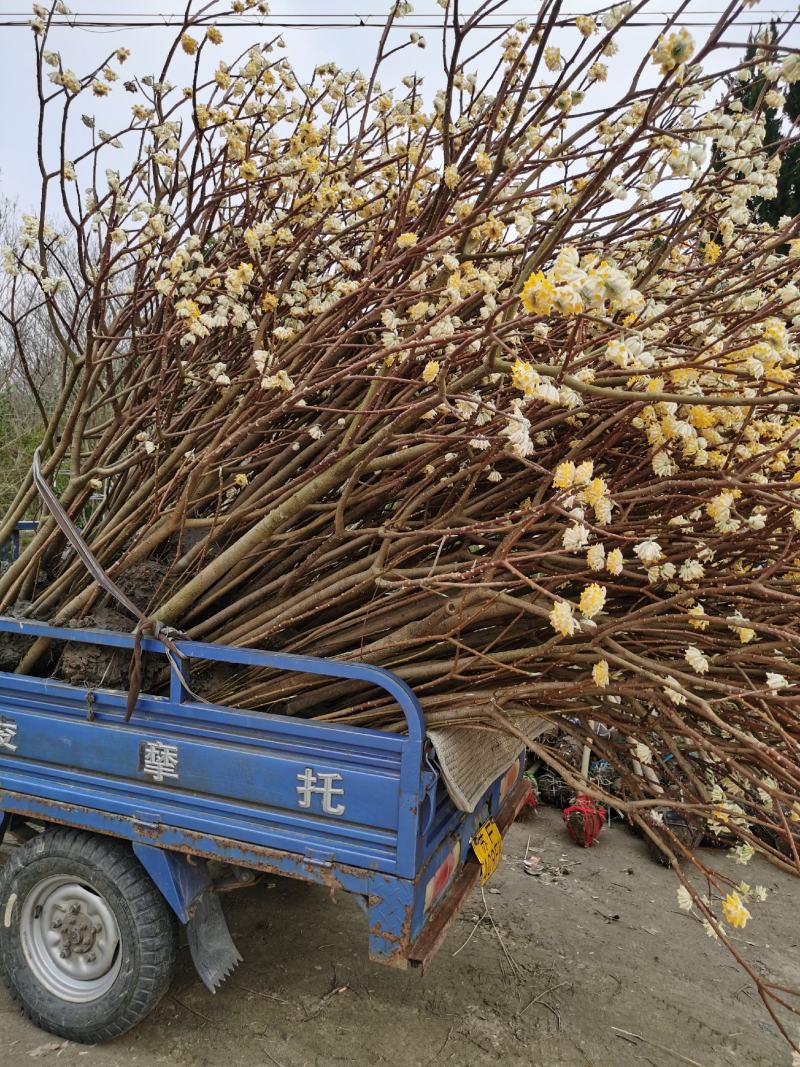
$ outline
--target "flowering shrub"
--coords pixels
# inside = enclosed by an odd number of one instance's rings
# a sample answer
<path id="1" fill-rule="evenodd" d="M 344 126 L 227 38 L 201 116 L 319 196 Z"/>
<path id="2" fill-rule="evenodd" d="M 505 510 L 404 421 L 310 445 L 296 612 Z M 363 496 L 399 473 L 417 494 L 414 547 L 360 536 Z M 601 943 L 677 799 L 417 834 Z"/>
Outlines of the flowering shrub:
<path id="1" fill-rule="evenodd" d="M 446 4 L 444 87 L 428 100 L 412 74 L 395 90 L 379 84 L 380 65 L 390 49 L 424 44 L 401 30 L 407 3 L 393 6 L 371 75 L 323 64 L 303 83 L 284 56 L 280 38 L 225 59 L 215 4 L 185 22 L 159 76 L 131 77 L 131 118 L 126 127 L 106 134 L 90 114 L 91 148 L 74 148 L 75 115 L 120 90 L 121 48 L 95 70 L 76 75 L 48 45 L 50 11 L 34 9 L 43 124 L 57 111 L 65 129 L 61 158 L 42 164 L 43 217 L 25 217 L 20 243 L 2 254 L 16 293 L 37 285 L 64 353 L 63 390 L 46 430 L 47 470 L 70 469 L 63 497 L 101 563 L 120 578 L 148 559 L 161 562 L 163 579 L 146 610 L 200 638 L 362 659 L 394 669 L 418 689 L 430 722 L 515 730 L 507 713 L 536 709 L 584 740 L 589 720 L 612 730 L 593 744 L 620 777 L 617 805 L 676 854 L 689 852 L 653 811 L 671 806 L 705 820 L 710 834 L 729 838 L 740 862 L 759 850 L 785 869 L 798 870 L 800 518 L 798 219 L 759 223 L 751 205 L 775 197 L 780 158 L 765 141 L 764 112 L 800 74 L 799 57 L 770 32 L 755 37 L 746 59 L 740 31 L 726 13 L 703 41 L 669 23 L 627 83 L 618 59 L 618 99 L 599 92 L 633 15 L 632 4 L 556 25 L 557 10 L 545 2 L 536 18 L 499 35 L 497 72 L 464 61 L 483 13 L 457 18 Z M 62 622 L 90 612 L 99 592 L 49 520 L 0 584 L 4 608 L 25 599 L 32 613 Z M 288 700 L 293 713 L 397 729 L 394 707 L 340 685 L 261 674 L 211 690 L 213 698 L 260 708 Z M 711 889 L 701 898 L 686 880 L 681 890 L 715 937 L 744 924 L 760 895 L 708 870 Z M 4 533 L 36 503 L 29 478 L 5 518 Z M 753 108 L 742 105 L 742 86 L 758 75 L 765 89 Z M 552 752 L 532 742 L 537 753 L 586 790 Z M 77 254 L 77 274 L 62 268 L 67 245 Z M 54 578 L 36 584 L 45 562 Z M 751 971 L 768 999 L 770 984 Z"/>

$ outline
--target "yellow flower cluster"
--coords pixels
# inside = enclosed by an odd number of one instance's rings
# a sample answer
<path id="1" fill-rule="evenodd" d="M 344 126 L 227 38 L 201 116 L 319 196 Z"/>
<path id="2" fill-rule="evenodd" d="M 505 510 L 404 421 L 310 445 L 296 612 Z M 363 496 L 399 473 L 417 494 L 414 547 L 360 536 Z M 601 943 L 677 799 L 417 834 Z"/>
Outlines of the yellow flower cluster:
<path id="1" fill-rule="evenodd" d="M 666 76 L 688 61 L 694 53 L 695 43 L 689 31 L 685 29 L 681 29 L 666 36 L 661 35 L 651 53 L 653 60 L 659 67 L 662 74 Z"/>
<path id="2" fill-rule="evenodd" d="M 525 280 L 519 297 L 525 310 L 538 316 L 548 316 L 555 311 L 566 316 L 588 313 L 603 314 L 618 311 L 636 312 L 644 305 L 642 294 L 632 287 L 630 279 L 625 272 L 594 256 L 588 257 L 581 263 L 577 249 L 571 246 L 563 246 L 552 267 L 546 272 L 536 271 Z"/>
<path id="3" fill-rule="evenodd" d="M 726 922 L 735 928 L 740 929 L 744 928 L 751 916 L 741 899 L 737 891 L 733 891 L 724 898 L 722 905 L 722 911 Z"/>
<path id="4" fill-rule="evenodd" d="M 558 600 L 555 604 L 549 615 L 549 620 L 553 629 L 566 637 L 571 637 L 579 628 L 579 623 L 574 617 L 573 610 L 573 606 L 568 602 L 564 600 Z"/>
<path id="5" fill-rule="evenodd" d="M 592 583 L 585 587 L 581 595 L 579 605 L 579 609 L 584 617 L 588 619 L 592 619 L 603 610 L 606 599 L 606 589 L 597 583 Z"/>

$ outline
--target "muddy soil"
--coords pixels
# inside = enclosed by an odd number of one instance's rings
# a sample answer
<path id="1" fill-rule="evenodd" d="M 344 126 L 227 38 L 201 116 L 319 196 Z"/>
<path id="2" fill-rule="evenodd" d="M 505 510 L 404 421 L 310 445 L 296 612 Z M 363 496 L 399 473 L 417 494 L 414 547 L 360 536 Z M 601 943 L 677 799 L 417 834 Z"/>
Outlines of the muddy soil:
<path id="1" fill-rule="evenodd" d="M 154 560 L 146 560 L 129 568 L 115 578 L 116 583 L 123 592 L 146 614 L 154 607 L 158 597 L 162 590 L 168 567 L 164 563 Z"/>
<path id="2" fill-rule="evenodd" d="M 54 673 L 55 677 L 70 684 L 88 687 L 121 688 L 125 685 L 130 661 L 130 653 L 97 645 L 69 642 L 64 644 Z M 127 616 L 110 608 L 98 608 L 92 615 L 88 615 L 76 625 L 75 629 L 106 629 L 129 633 L 133 627 Z"/>
<path id="3" fill-rule="evenodd" d="M 68 642 L 63 645 L 52 676 L 73 685 L 90 689 L 99 688 L 127 690 L 132 652 L 127 649 L 115 649 L 100 645 Z M 134 620 L 128 615 L 109 607 L 99 607 L 75 625 L 75 629 L 100 629 L 111 630 L 130 635 L 134 626 Z M 148 653 L 142 653 L 142 692 L 160 692 L 167 678 L 164 656 Z"/>
<path id="4" fill-rule="evenodd" d="M 424 1067 L 431 1064 L 580 1067 L 790 1067 L 791 1056 L 748 981 L 723 948 L 706 937 L 696 920 L 677 908 L 674 874 L 649 860 L 643 843 L 619 825 L 607 828 L 593 849 L 577 849 L 566 836 L 558 810 L 544 809 L 531 821 L 517 824 L 508 835 L 504 863 L 484 894 L 476 890 L 427 975 L 389 970 L 367 961 L 365 919 L 352 899 L 301 883 L 276 878 L 224 899 L 229 925 L 246 960 L 214 997 L 197 980 L 185 947 L 171 992 L 151 1016 L 128 1036 L 103 1047 L 68 1046 L 37 1030 L 21 1017 L 6 993 L 0 991 L 0 1064 L 4 1067 L 29 1067 L 40 1060 L 46 1067 L 220 1067 L 327 1067 L 340 1064 Z M 800 936 L 797 882 L 756 859 L 746 869 L 730 864 L 731 874 L 770 889 L 768 902 L 753 907 L 753 920 L 739 934 L 739 947 L 758 970 L 800 987 Z M 541 861 L 538 876 L 526 875 L 523 862 L 527 845 Z M 486 901 L 490 917 L 476 924 Z M 730 862 L 718 853 L 708 856 L 724 866 Z"/>

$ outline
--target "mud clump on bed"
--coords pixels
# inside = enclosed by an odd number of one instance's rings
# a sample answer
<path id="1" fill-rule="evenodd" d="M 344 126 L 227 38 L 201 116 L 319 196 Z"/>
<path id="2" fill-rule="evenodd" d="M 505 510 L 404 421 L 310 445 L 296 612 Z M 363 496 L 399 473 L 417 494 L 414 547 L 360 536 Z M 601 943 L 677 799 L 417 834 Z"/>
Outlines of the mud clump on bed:
<path id="1" fill-rule="evenodd" d="M 127 690 L 132 651 L 126 648 L 110 648 L 104 645 L 75 642 L 66 642 L 52 676 L 57 679 L 82 688 Z M 75 629 L 93 629 L 110 630 L 128 634 L 132 634 L 133 622 L 128 616 L 109 608 L 102 607 L 73 625 Z M 142 657 L 142 692 L 156 692 L 166 675 L 163 657 L 145 653 Z"/>
<path id="2" fill-rule="evenodd" d="M 158 560 L 149 559 L 132 566 L 115 577 L 115 583 L 145 615 L 157 601 L 159 593 L 163 592 L 163 585 L 168 569 L 166 565 Z"/>
<path id="3" fill-rule="evenodd" d="M 35 639 L 12 633 L 0 633 L 0 671 L 13 672 L 33 643 Z"/>

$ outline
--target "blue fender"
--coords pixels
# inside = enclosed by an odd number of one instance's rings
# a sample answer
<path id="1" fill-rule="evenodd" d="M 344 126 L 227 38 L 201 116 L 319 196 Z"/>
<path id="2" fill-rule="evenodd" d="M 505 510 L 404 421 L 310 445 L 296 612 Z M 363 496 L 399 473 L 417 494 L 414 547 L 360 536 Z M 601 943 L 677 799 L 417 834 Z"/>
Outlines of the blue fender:
<path id="1" fill-rule="evenodd" d="M 182 924 L 187 924 L 192 917 L 194 903 L 211 883 L 207 862 L 202 859 L 167 850 L 140 842 L 133 841 L 133 851 Z"/>

